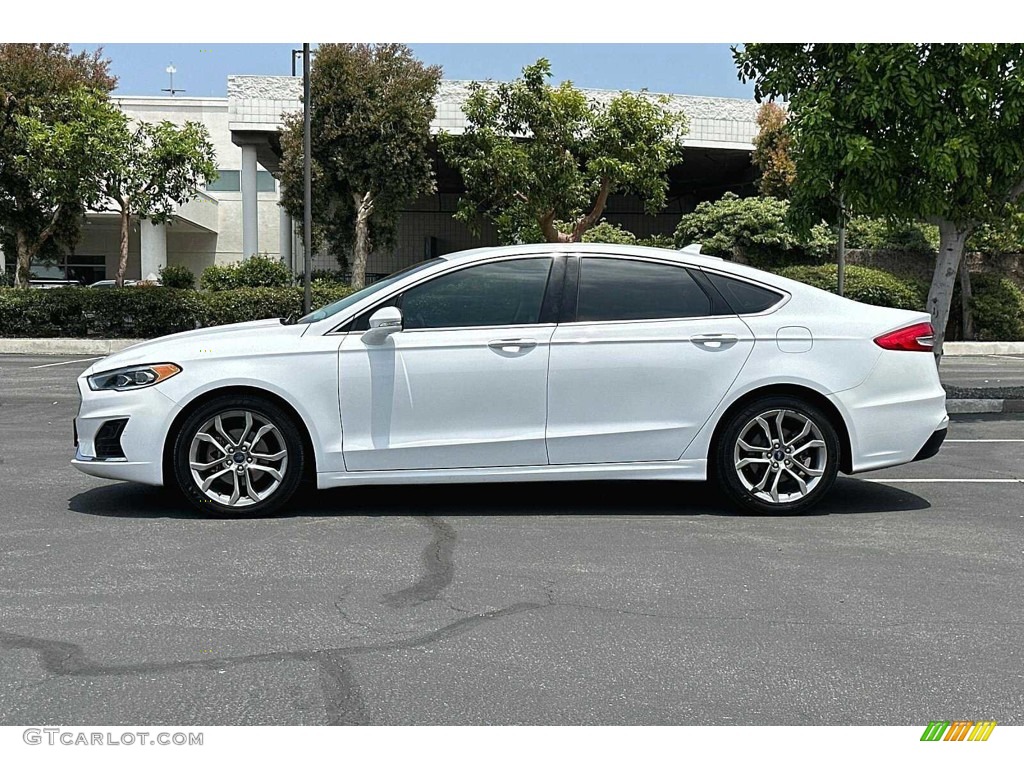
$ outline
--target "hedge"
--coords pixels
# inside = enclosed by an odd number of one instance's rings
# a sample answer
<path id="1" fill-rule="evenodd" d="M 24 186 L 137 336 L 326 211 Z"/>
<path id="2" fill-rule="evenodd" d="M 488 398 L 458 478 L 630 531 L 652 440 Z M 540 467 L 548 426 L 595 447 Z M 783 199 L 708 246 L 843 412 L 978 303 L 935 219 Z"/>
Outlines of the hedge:
<path id="1" fill-rule="evenodd" d="M 873 305 L 914 310 L 924 310 L 927 297 L 927 287 L 917 281 L 897 277 L 885 271 L 864 267 L 848 265 L 845 274 L 845 294 L 847 298 Z M 796 280 L 833 293 L 837 292 L 837 265 L 824 265 L 820 266 L 798 266 L 790 267 L 777 271 L 780 276 Z"/>
<path id="2" fill-rule="evenodd" d="M 251 288 L 214 292 L 207 292 L 161 287 L 132 287 L 120 289 L 91 289 L 74 287 L 42 290 L 0 288 L 0 337 L 57 337 L 150 338 L 196 328 L 275 317 L 298 316 L 302 313 L 303 291 L 300 287 L 278 288 Z M 351 293 L 353 289 L 349 286 L 317 282 L 312 287 L 313 308 L 333 302 Z"/>
<path id="3" fill-rule="evenodd" d="M 972 292 L 971 307 L 976 339 L 980 341 L 1014 341 L 1024 339 L 1024 293 L 1010 279 L 990 274 L 977 274 L 971 276 L 971 286 Z"/>

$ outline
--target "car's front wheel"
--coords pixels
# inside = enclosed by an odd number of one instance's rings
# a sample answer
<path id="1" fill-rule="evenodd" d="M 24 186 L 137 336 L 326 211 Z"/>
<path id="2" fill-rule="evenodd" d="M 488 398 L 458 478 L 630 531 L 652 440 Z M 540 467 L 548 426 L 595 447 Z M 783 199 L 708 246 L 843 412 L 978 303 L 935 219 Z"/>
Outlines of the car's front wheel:
<path id="1" fill-rule="evenodd" d="M 738 410 L 724 426 L 715 449 L 714 470 L 720 486 L 730 499 L 745 510 L 761 514 L 797 514 L 808 511 L 830 490 L 837 476 L 840 453 L 839 439 L 831 422 L 820 409 L 797 398 L 780 396 L 759 399 Z"/>
<path id="2" fill-rule="evenodd" d="M 222 517 L 243 517 L 266 516 L 279 511 L 295 492 L 301 480 L 304 460 L 303 440 L 293 417 L 273 402 L 257 397 L 224 395 L 202 405 L 185 420 L 177 434 L 173 449 L 173 463 L 175 479 L 183 494 L 193 506 L 207 514 Z"/>

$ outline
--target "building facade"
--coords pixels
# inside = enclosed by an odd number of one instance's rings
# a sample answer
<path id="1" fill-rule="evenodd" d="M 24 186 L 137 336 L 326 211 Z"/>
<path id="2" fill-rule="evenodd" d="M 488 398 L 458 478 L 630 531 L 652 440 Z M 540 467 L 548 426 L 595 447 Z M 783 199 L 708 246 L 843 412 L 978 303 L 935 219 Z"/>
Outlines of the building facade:
<path id="1" fill-rule="evenodd" d="M 178 209 L 166 226 L 132 219 L 126 279 L 154 279 L 165 264 L 182 264 L 198 275 L 209 265 L 234 263 L 258 253 L 281 259 L 301 272 L 302 255 L 296 227 L 279 204 L 282 114 L 301 111 L 301 77 L 231 76 L 225 98 L 155 97 L 113 97 L 129 116 L 140 121 L 200 122 L 207 128 L 216 151 L 219 178 Z M 745 100 L 667 95 L 668 108 L 685 112 L 689 123 L 682 164 L 670 171 L 669 203 L 660 214 L 646 215 L 639 200 L 626 196 L 611 197 L 604 218 L 642 237 L 673 232 L 680 216 L 702 200 L 718 198 L 724 191 L 750 192 L 756 175 L 751 165 L 757 103 Z M 426 258 L 473 247 L 498 244 L 494 229 L 482 221 L 478 233 L 452 218 L 462 189 L 460 176 L 435 154 L 437 192 L 409 203 L 400 218 L 395 248 L 372 253 L 366 269 L 372 279 Z M 37 276 L 90 282 L 114 277 L 118 259 L 118 214 L 88 213 L 78 245 L 59 266 L 33 268 Z M 467 125 L 462 105 L 469 92 L 469 82 L 441 81 L 431 132 L 461 133 Z M 314 269 L 339 269 L 335 255 L 314 253 Z M 600 102 L 614 97 L 616 91 L 587 90 L 588 96 Z"/>

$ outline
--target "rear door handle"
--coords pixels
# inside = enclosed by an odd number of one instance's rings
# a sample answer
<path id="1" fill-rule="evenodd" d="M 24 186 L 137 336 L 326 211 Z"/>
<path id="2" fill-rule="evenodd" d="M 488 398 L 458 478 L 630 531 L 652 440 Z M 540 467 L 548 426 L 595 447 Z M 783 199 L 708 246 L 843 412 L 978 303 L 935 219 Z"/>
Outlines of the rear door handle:
<path id="1" fill-rule="evenodd" d="M 519 338 L 520 339 L 503 339 L 493 340 L 488 343 L 488 347 L 494 350 L 499 351 L 516 354 L 533 348 L 537 346 L 536 340 Z"/>
<path id="2" fill-rule="evenodd" d="M 718 333 L 710 333 L 691 336 L 690 341 L 702 349 L 715 350 L 727 348 L 738 342 L 738 337 L 732 334 Z"/>

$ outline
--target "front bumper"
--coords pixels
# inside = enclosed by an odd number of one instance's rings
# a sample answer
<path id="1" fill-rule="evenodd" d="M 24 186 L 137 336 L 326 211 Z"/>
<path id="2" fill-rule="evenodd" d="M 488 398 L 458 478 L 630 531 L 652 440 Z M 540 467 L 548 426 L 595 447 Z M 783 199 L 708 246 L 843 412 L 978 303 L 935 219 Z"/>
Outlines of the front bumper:
<path id="1" fill-rule="evenodd" d="M 82 401 L 74 426 L 76 441 L 76 453 L 71 465 L 88 475 L 110 479 L 131 481 L 152 485 L 163 485 L 163 457 L 164 439 L 178 410 L 176 403 L 159 391 L 159 385 L 129 392 L 97 392 L 90 390 L 83 377 L 78 383 Z M 125 457 L 103 458 L 96 447 L 96 438 L 104 424 L 119 419 L 128 419 L 118 440 Z"/>

